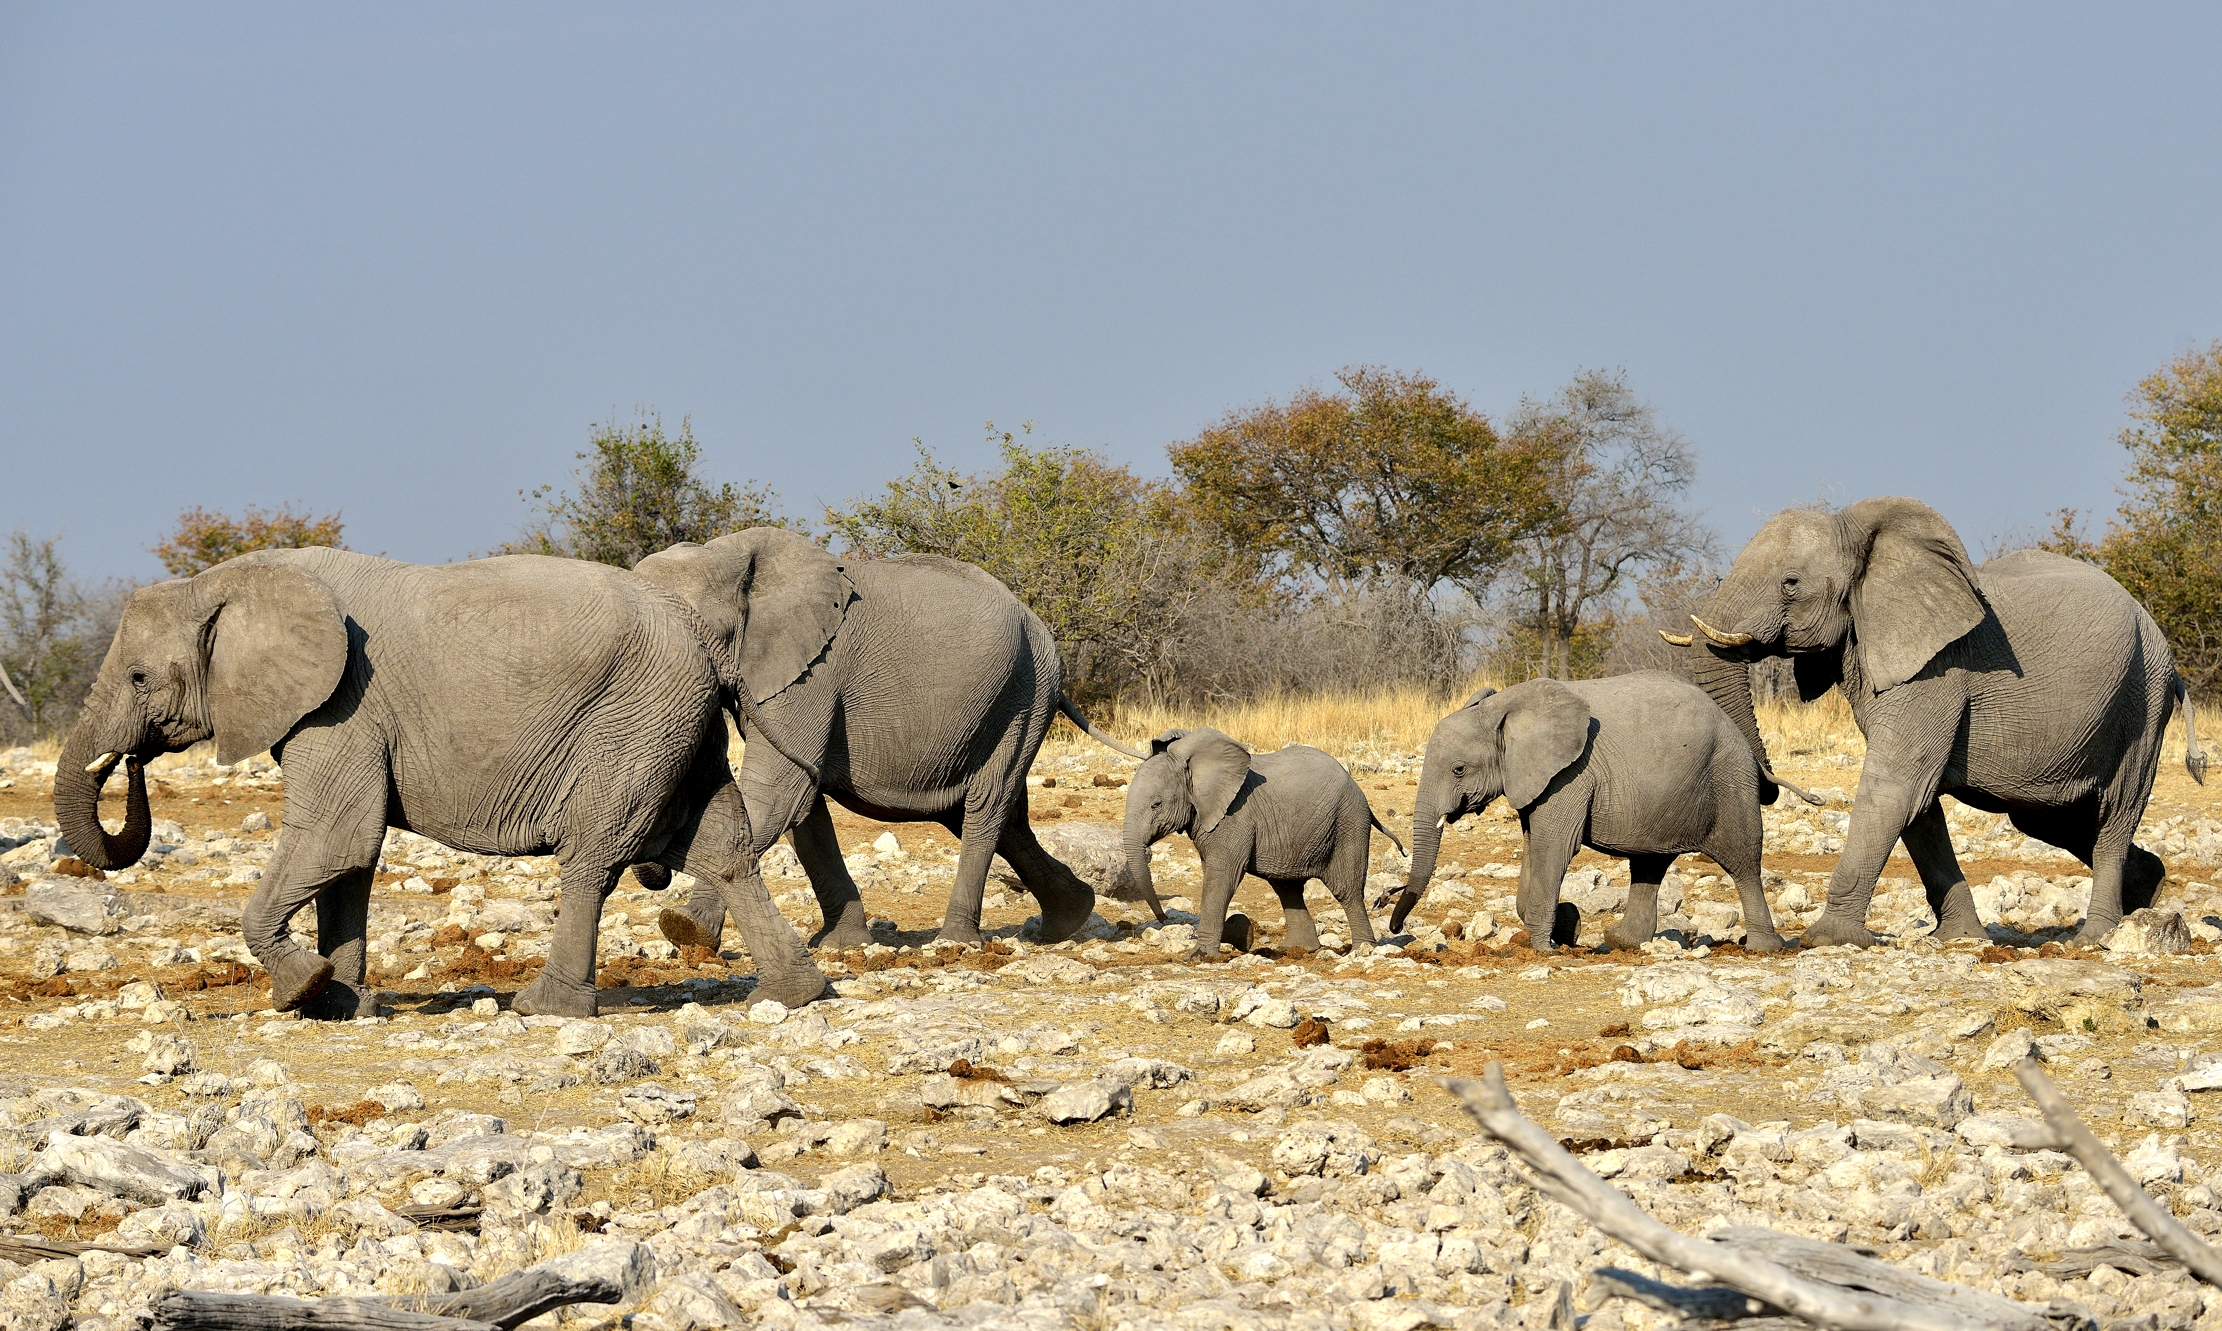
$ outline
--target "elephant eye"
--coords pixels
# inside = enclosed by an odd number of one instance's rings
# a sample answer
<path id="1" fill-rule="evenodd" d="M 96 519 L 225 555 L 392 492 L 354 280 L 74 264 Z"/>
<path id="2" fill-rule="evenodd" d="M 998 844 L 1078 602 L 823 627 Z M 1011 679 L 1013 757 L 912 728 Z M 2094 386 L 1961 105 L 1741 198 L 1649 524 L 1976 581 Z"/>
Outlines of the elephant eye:
<path id="1" fill-rule="evenodd" d="M 146 682 L 146 673 L 142 670 L 132 670 L 130 677 L 130 681 L 134 687 L 144 687 Z"/>
<path id="2" fill-rule="evenodd" d="M 1467 766 L 1462 763 L 1453 765 L 1452 772 L 1455 777 L 1462 777 L 1466 775 L 1467 771 Z"/>
<path id="3" fill-rule="evenodd" d="M 1783 588 L 1786 593 L 1794 593 L 1799 585 L 1799 579 L 1795 574 L 1784 577 Z"/>

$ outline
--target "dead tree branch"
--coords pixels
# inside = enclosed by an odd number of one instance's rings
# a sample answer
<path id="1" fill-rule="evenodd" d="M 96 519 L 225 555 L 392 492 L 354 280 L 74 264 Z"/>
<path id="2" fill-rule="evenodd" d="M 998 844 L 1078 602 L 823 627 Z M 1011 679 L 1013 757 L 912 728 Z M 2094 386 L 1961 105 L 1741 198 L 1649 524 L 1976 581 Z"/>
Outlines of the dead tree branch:
<path id="1" fill-rule="evenodd" d="M 2031 1056 L 2014 1065 L 2013 1073 L 2042 1113 L 2052 1139 L 2049 1145 L 2070 1155 L 2083 1166 L 2134 1225 L 2164 1251 L 2208 1284 L 2222 1287 L 2222 1254 L 2185 1228 L 2145 1190 L 2084 1123 Z"/>

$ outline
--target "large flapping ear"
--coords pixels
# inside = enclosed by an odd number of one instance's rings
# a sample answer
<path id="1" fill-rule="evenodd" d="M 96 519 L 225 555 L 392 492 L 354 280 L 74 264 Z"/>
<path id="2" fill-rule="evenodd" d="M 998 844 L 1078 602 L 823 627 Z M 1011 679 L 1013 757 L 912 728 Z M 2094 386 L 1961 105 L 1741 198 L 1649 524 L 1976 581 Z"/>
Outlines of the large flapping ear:
<path id="1" fill-rule="evenodd" d="M 230 765 L 274 746 L 304 717 L 331 697 L 344 675 L 348 654 L 348 633 L 343 612 L 327 585 L 303 571 L 276 563 L 232 563 L 207 571 L 194 580 L 212 615 L 207 624 L 207 706 L 218 747 L 217 762 Z"/>
<path id="2" fill-rule="evenodd" d="M 1185 734 L 1171 745 L 1171 752 L 1188 767 L 1190 796 L 1195 806 L 1196 831 L 1207 834 L 1219 824 L 1243 788 L 1250 771 L 1250 753 L 1237 742 L 1215 729 L 1199 728 Z"/>
<path id="3" fill-rule="evenodd" d="M 1498 690 L 1491 686 L 1484 686 L 1470 697 L 1462 705 L 1460 710 L 1474 707 L 1497 694 Z"/>
<path id="4" fill-rule="evenodd" d="M 1973 582 L 1971 565 L 1957 534 L 1938 512 L 1914 499 L 1894 497 L 1865 500 L 1847 507 L 1840 516 L 1856 545 L 1866 544 L 1865 560 L 1851 588 L 1850 607 L 1867 686 L 1879 693 L 1916 676 L 1940 651 L 1975 628 L 1987 612 Z"/>
<path id="5" fill-rule="evenodd" d="M 1503 705 L 1502 739 L 1504 795 L 1513 808 L 1521 810 L 1540 798 L 1553 779 L 1580 758 L 1588 746 L 1591 711 L 1578 695 L 1553 680 L 1534 680 L 1505 691 L 1497 701 Z"/>
<path id="6" fill-rule="evenodd" d="M 1151 757 L 1161 754 L 1190 733 L 1184 728 L 1169 728 L 1149 741 Z"/>
<path id="7" fill-rule="evenodd" d="M 742 617 L 736 663 L 757 701 L 766 701 L 802 677 L 823 654 L 842 624 L 853 590 L 833 557 L 807 538 L 782 528 L 761 527 L 746 530 L 710 541 L 706 548 L 720 557 Z"/>

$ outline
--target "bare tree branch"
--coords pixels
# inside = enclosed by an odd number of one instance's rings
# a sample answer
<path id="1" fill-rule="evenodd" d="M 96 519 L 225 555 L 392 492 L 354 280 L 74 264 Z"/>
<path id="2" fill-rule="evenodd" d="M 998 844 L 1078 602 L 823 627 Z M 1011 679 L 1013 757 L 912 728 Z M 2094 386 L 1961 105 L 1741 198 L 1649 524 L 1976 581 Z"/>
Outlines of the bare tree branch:
<path id="1" fill-rule="evenodd" d="M 1688 1273 L 1696 1282 L 1719 1284 L 1835 1331 L 1972 1331 L 1995 1328 L 2045 1331 L 2049 1324 L 2041 1317 L 1998 1299 L 1998 1316 L 1970 1315 L 1955 1308 L 1926 1306 L 1809 1279 L 1732 1243 L 1717 1243 L 1682 1235 L 1657 1221 L 1584 1166 L 1544 1131 L 1521 1114 L 1504 1084 L 1501 1065 L 1491 1062 L 1482 1082 L 1448 1078 L 1443 1082 L 1488 1134 L 1506 1145 L 1534 1173 L 1536 1187 L 1647 1258 Z"/>
<path id="2" fill-rule="evenodd" d="M 2161 1248 L 2210 1285 L 2222 1286 L 2222 1254 L 2185 1228 L 2149 1194 L 2093 1134 L 2031 1056 L 2020 1061 L 2011 1070 L 2042 1112 L 2051 1140 L 2044 1144 L 2069 1154 L 2081 1164 L 2134 1225 Z"/>

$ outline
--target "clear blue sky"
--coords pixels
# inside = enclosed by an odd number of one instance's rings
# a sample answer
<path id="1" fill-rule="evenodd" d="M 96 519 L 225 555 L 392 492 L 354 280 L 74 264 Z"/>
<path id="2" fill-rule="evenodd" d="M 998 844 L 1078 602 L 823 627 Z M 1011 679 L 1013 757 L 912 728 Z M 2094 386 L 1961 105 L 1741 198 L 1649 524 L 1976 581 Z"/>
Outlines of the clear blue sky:
<path id="1" fill-rule="evenodd" d="M 871 490 L 909 464 L 915 434 L 967 469 L 988 461 L 980 423 L 1022 421 L 1161 475 L 1164 447 L 1221 414 L 1363 361 L 1429 371 L 1494 416 L 1592 366 L 1615 366 L 1701 449 L 1700 500 L 1734 550 L 1768 511 L 1809 498 L 1907 492 L 1941 506 L 1972 546 L 2061 505 L 2113 506 L 2124 392 L 2166 358 L 2222 334 L 2222 11 L 2214 5 L 1625 6 L 567 6 L 543 5 L 0 5 L 0 527 L 60 532 L 84 575 L 158 577 L 150 546 L 184 506 L 294 503 L 343 511 L 353 546 L 436 562 L 488 549 L 523 520 L 519 488 L 563 479 L 592 422 L 644 406 L 692 418 L 714 476 L 768 480 L 799 515 Z"/>

